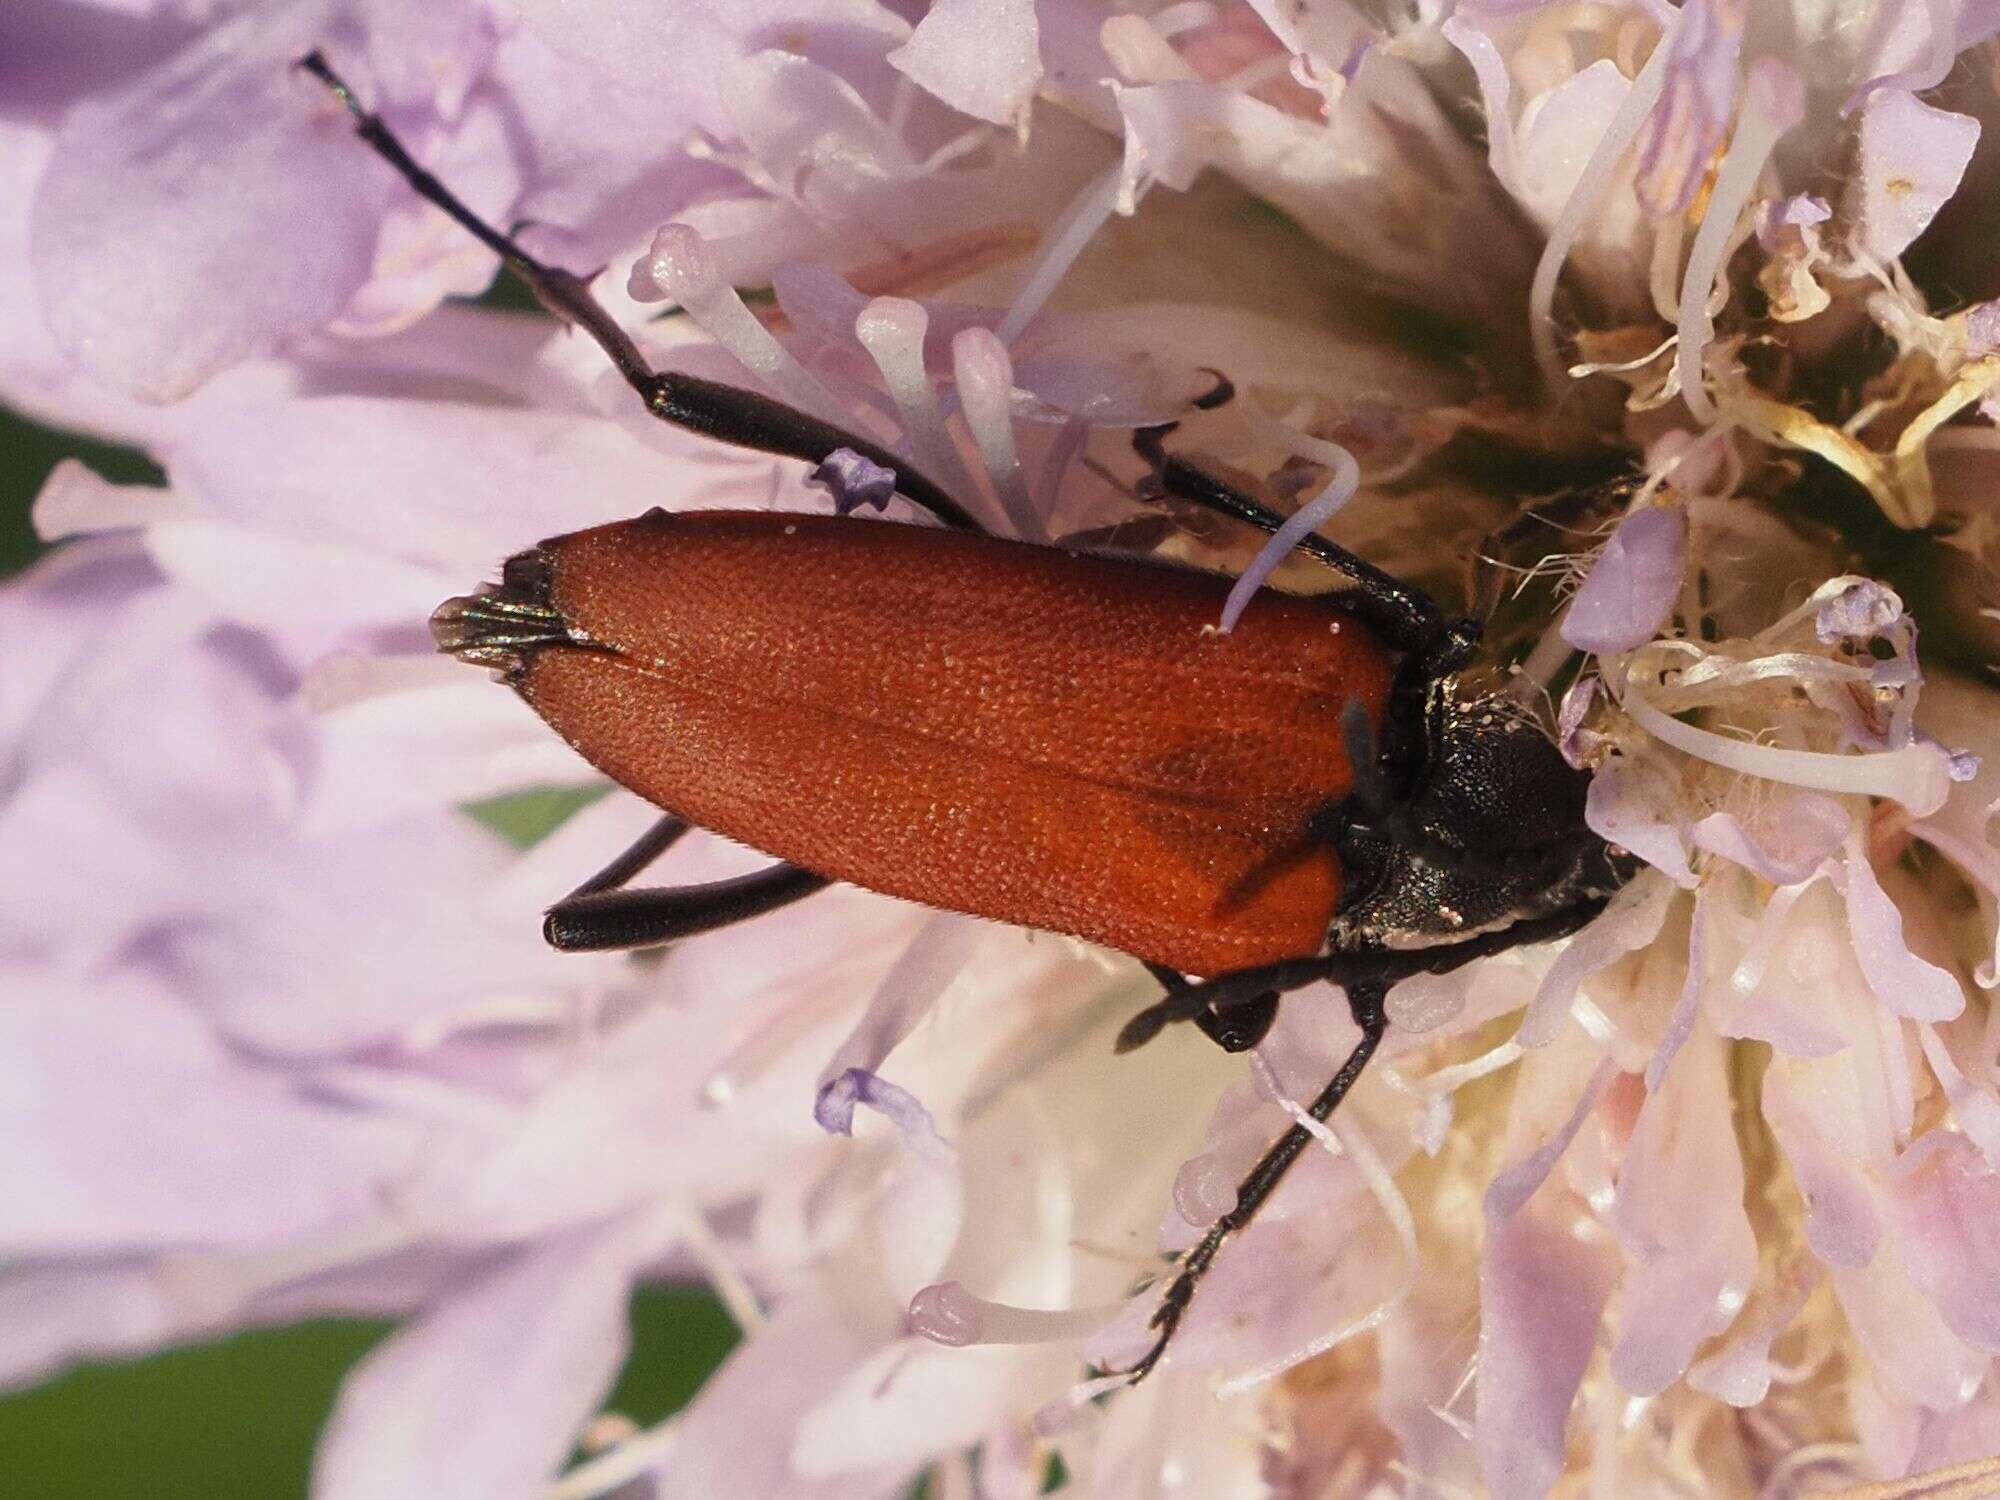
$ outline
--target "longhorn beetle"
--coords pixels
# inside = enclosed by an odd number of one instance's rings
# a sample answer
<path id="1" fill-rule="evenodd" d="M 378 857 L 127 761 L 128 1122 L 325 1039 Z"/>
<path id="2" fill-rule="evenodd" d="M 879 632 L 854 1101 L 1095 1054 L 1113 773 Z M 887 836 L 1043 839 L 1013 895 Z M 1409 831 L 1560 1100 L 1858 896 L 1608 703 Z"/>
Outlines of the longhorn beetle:
<path id="1" fill-rule="evenodd" d="M 350 111 L 359 134 L 416 191 L 497 254 L 549 312 L 592 337 L 656 418 L 726 442 L 816 464 L 847 448 L 895 472 L 898 494 L 933 514 L 940 529 L 840 516 L 662 512 L 541 542 L 506 561 L 499 584 L 441 604 L 432 623 L 441 650 L 495 671 L 590 762 L 667 813 L 626 853 L 549 909 L 544 932 L 563 951 L 622 949 L 667 943 L 782 907 L 839 880 L 959 912 L 1081 936 L 1141 960 L 1165 992 L 1120 1031 L 1122 1052 L 1187 1019 L 1232 1053 L 1262 1040 L 1283 994 L 1320 980 L 1342 985 L 1361 1039 L 1308 1111 L 1324 1122 L 1383 1041 L 1386 991 L 1399 980 L 1574 933 L 1598 913 L 1634 867 L 1584 825 L 1585 779 L 1521 713 L 1458 684 L 1482 637 L 1479 617 L 1449 619 L 1431 597 L 1317 535 L 1301 545 L 1349 584 L 1321 597 L 1260 593 L 1229 636 L 1210 631 L 1231 580 L 1155 560 L 1066 550 L 983 535 L 968 512 L 897 453 L 756 393 L 653 367 L 577 276 L 532 257 L 424 170 L 315 52 L 300 61 Z M 1125 1374 L 1137 1381 L 1155 1367 L 1223 1242 L 1248 1223 L 1311 1139 L 1298 1125 L 1275 1142 L 1240 1185 L 1237 1202 L 1180 1261 L 1153 1316 L 1154 1344 Z M 626 886 L 696 824 L 774 854 L 783 861 L 750 876 L 673 890 Z M 1283 518 L 1166 447 L 1171 426 L 1142 430 L 1134 440 L 1164 494 L 1268 532 Z"/>

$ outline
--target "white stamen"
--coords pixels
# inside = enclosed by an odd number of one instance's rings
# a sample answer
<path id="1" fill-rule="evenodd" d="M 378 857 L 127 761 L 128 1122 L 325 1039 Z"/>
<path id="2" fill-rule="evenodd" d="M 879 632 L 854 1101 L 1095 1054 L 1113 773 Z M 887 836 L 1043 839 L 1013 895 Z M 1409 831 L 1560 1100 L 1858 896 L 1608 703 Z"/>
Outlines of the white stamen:
<path id="1" fill-rule="evenodd" d="M 1064 1431 L 1075 1423 L 1080 1412 L 1102 1395 L 1129 1385 L 1132 1377 L 1123 1373 L 1095 1377 L 1073 1385 L 1061 1395 L 1039 1407 L 1030 1417 L 1030 1426 L 1038 1437 L 1048 1439 Z"/>
<path id="2" fill-rule="evenodd" d="M 628 289 L 636 301 L 670 300 L 679 305 L 712 340 L 732 355 L 773 394 L 799 408 L 828 420 L 841 420 L 843 407 L 828 389 L 787 351 L 749 309 L 723 275 L 711 245 L 690 225 L 669 222 L 657 231 L 648 254 L 633 266 Z"/>
<path id="3" fill-rule="evenodd" d="M 1176 2 L 1163 7 L 1148 18 L 1153 28 L 1161 35 L 1169 38 L 1215 23 L 1218 18 L 1217 6 L 1210 0 L 1176 0 Z"/>
<path id="4" fill-rule="evenodd" d="M 1357 461 L 1344 447 L 1323 440 L 1307 439 L 1317 452 L 1305 454 L 1334 467 L 1333 476 L 1314 498 L 1283 523 L 1233 585 L 1225 601 L 1219 625 L 1223 633 L 1231 632 L 1257 591 L 1305 537 L 1317 530 L 1351 499 L 1359 488 L 1360 474 Z"/>
<path id="5" fill-rule="evenodd" d="M 948 1347 L 1037 1344 L 1090 1337 L 1122 1311 L 1123 1303 L 1059 1310 L 1029 1309 L 979 1298 L 957 1281 L 946 1281 L 922 1288 L 912 1298 L 907 1311 L 907 1326 L 912 1333 Z"/>
<path id="6" fill-rule="evenodd" d="M 1524 1050 L 1520 1043 L 1511 1039 L 1478 1056 L 1461 1063 L 1440 1069 L 1424 1077 L 1419 1086 L 1422 1093 L 1448 1095 L 1469 1083 L 1512 1064 L 1523 1055 Z"/>
<path id="7" fill-rule="evenodd" d="M 896 407 L 908 448 L 922 470 L 956 496 L 963 497 L 971 491 L 970 482 L 957 448 L 949 434 L 925 362 L 924 349 L 928 328 L 928 312 L 919 302 L 899 297 L 883 296 L 871 300 L 856 317 L 855 334 L 873 360 Z"/>
<path id="8" fill-rule="evenodd" d="M 1220 87 L 1234 92 L 1249 93 L 1261 86 L 1291 73 L 1294 59 L 1289 53 L 1275 53 L 1250 63 L 1221 80 Z"/>
<path id="9" fill-rule="evenodd" d="M 543 1492 L 543 1500 L 602 1500 L 661 1466 L 677 1438 L 681 1419 L 678 1415 L 635 1436 L 599 1456 L 573 1468 Z"/>
<path id="10" fill-rule="evenodd" d="M 1553 310 L 1554 295 L 1560 272 L 1575 241 L 1589 223 L 1618 166 L 1640 132 L 1663 91 L 1674 40 L 1685 12 L 1676 11 L 1663 27 L 1661 36 L 1583 169 L 1548 235 L 1531 284 L 1528 312 L 1535 354 L 1550 392 L 1562 388 L 1563 368 L 1557 349 Z"/>
<path id="11" fill-rule="evenodd" d="M 1014 438 L 1012 410 L 1013 371 L 1008 351 L 996 333 L 981 326 L 961 330 L 952 341 L 954 370 L 963 416 L 1003 509 L 1017 535 L 1029 541 L 1046 541 L 1046 532 L 1029 504 Z"/>
<path id="12" fill-rule="evenodd" d="M 1759 178 L 1779 140 L 1804 114 L 1804 89 L 1796 73 L 1784 64 L 1765 57 L 1754 64 L 1746 83 L 1743 109 L 1688 257 L 1681 288 L 1675 360 L 1683 398 L 1693 416 L 1704 424 L 1714 422 L 1717 410 L 1705 387 L 1703 360 L 1715 332 L 1709 302 L 1722 275 L 1735 234 Z"/>
<path id="13" fill-rule="evenodd" d="M 815 1094 L 824 1101 L 829 1085 L 855 1068 L 876 1071 L 961 974 L 977 946 L 991 931 L 982 921 L 939 912 L 928 919 L 878 985 L 863 1014 L 822 1069 Z M 834 1128 L 821 1110 L 816 1110 L 823 1128 Z"/>
<path id="14" fill-rule="evenodd" d="M 1100 29 L 1099 42 L 1114 72 L 1127 84 L 1138 85 L 1199 81 L 1199 74 L 1171 45 L 1158 28 L 1159 16 L 1150 18 L 1134 15 L 1118 15 L 1107 18 Z"/>
<path id="15" fill-rule="evenodd" d="M 1001 344 L 1010 346 L 1043 305 L 1095 235 L 1113 214 L 1123 163 L 1112 166 L 1081 188 L 1045 236 L 1033 267 L 995 331 Z"/>
<path id="16" fill-rule="evenodd" d="M 1172 1197 L 1176 1210 L 1190 1226 L 1206 1229 L 1237 1205 L 1242 1170 L 1226 1164 L 1220 1151 L 1209 1151 L 1191 1158 L 1177 1171 L 1173 1184 Z"/>
<path id="17" fill-rule="evenodd" d="M 1557 674 L 1575 652 L 1561 633 L 1569 609 L 1565 605 L 1562 611 L 1521 663 L 1505 689 L 1508 696 L 1519 702 L 1531 702 L 1546 690 Z"/>
<path id="18" fill-rule="evenodd" d="M 1657 739 L 1697 759 L 1749 776 L 1811 789 L 1896 800 L 1924 817 L 1944 804 L 1951 785 L 1948 757 L 1934 748 L 1916 742 L 1893 751 L 1852 754 L 1838 754 L 1783 749 L 1730 738 L 1680 722 L 1653 704 L 1636 684 L 1628 681 L 1621 703 L 1627 714 Z"/>
<path id="19" fill-rule="evenodd" d="M 672 1218 L 678 1228 L 682 1246 L 699 1267 L 704 1278 L 740 1330 L 748 1335 L 764 1326 L 766 1317 L 754 1291 L 710 1226 L 706 1217 L 700 1210 L 690 1205 L 673 1211 Z"/>
<path id="20" fill-rule="evenodd" d="M 706 1077 L 697 1096 L 703 1108 L 720 1108 L 730 1102 L 818 1024 L 823 1014 L 821 997 L 810 991 L 782 1007 L 754 1029 L 716 1065 Z"/>

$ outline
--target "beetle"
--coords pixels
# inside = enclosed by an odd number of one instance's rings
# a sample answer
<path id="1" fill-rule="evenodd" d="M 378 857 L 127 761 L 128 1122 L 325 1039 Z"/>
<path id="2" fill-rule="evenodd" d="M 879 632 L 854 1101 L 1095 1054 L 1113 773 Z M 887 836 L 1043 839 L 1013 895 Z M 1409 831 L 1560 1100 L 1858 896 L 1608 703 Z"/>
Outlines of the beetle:
<path id="1" fill-rule="evenodd" d="M 839 880 L 946 909 L 1082 937 L 1142 961 L 1165 992 L 1120 1031 L 1121 1052 L 1186 1019 L 1231 1052 L 1261 1041 L 1284 993 L 1324 980 L 1343 986 L 1361 1040 L 1307 1111 L 1324 1122 L 1383 1041 L 1386 993 L 1396 981 L 1575 932 L 1599 912 L 1636 866 L 1585 826 L 1586 781 L 1523 711 L 1460 684 L 1481 643 L 1480 616 L 1451 619 L 1430 596 L 1316 534 L 1300 545 L 1348 583 L 1316 597 L 1259 592 L 1229 635 L 1211 630 L 1232 580 L 1159 560 L 1032 544 L 983 534 L 963 507 L 894 452 L 753 392 L 653 367 L 577 276 L 534 259 L 426 172 L 315 53 L 300 62 L 348 108 L 360 136 L 421 194 L 499 255 L 550 312 L 593 337 L 655 417 L 724 441 L 818 464 L 845 448 L 895 472 L 898 493 L 933 514 L 936 528 L 847 515 L 661 511 L 541 542 L 506 560 L 498 583 L 441 604 L 432 620 L 439 649 L 496 673 L 590 762 L 666 813 L 631 849 L 549 909 L 544 932 L 556 948 L 580 951 L 656 946 L 779 908 Z M 1275 1142 L 1240 1185 L 1237 1202 L 1180 1261 L 1153 1315 L 1154 1343 L 1124 1374 L 1137 1381 L 1156 1366 L 1221 1245 L 1250 1220 L 1312 1137 L 1301 1122 Z M 778 856 L 767 870 L 706 886 L 632 890 L 629 883 L 694 825 Z M 1166 446 L 1167 425 L 1135 435 L 1159 493 L 1270 532 L 1283 518 Z"/>

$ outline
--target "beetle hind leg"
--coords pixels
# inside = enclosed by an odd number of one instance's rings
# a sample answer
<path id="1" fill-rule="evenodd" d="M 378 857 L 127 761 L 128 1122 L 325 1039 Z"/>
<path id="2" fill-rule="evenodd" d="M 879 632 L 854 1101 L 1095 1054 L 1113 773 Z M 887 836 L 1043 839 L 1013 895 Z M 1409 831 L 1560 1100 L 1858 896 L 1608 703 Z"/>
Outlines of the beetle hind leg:
<path id="1" fill-rule="evenodd" d="M 745 876 L 693 886 L 624 890 L 625 886 L 677 843 L 692 826 L 678 815 L 666 814 L 617 858 L 550 908 L 544 918 L 544 937 L 550 945 L 564 952 L 620 951 L 657 946 L 715 930 L 779 909 L 822 888 L 830 882 L 789 864 L 779 864 Z"/>
<path id="2" fill-rule="evenodd" d="M 827 879 L 785 863 L 744 876 L 687 887 L 587 892 L 565 898 L 547 911 L 543 932 L 550 945 L 564 952 L 618 951 L 657 946 L 710 932 L 782 908 L 827 886 Z"/>

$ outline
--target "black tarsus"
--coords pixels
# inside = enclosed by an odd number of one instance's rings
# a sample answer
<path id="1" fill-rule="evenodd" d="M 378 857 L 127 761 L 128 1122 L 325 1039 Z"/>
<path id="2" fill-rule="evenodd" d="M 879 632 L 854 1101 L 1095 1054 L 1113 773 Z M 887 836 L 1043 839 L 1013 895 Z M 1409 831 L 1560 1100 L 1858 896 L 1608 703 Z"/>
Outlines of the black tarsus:
<path id="1" fill-rule="evenodd" d="M 325 86 L 354 119 L 356 133 L 418 193 L 498 256 L 553 316 L 580 328 L 598 344 L 655 417 L 688 430 L 737 446 L 819 464 L 839 448 L 847 448 L 896 473 L 898 492 L 953 528 L 978 532 L 982 528 L 948 493 L 911 466 L 909 460 L 870 440 L 754 392 L 673 371 L 654 370 L 629 334 L 597 302 L 584 278 L 531 256 L 516 240 L 486 222 L 413 157 L 381 119 L 363 108 L 351 90 L 316 49 L 300 59 L 297 65 Z"/>
<path id="2" fill-rule="evenodd" d="M 1145 1378 L 1158 1364 L 1193 1298 L 1198 1285 L 1228 1238 L 1249 1223 L 1314 1137 L 1303 1124 L 1295 1124 L 1276 1140 L 1238 1186 L 1236 1204 L 1210 1227 L 1196 1246 L 1181 1258 L 1148 1325 L 1157 1333 L 1153 1343 L 1140 1359 L 1121 1373 L 1135 1383 Z M 1362 1036 L 1342 1066 L 1306 1109 L 1312 1119 L 1323 1123 L 1346 1097 L 1381 1043 L 1388 1025 L 1383 1003 L 1389 985 L 1384 980 L 1357 981 L 1348 988 L 1348 1003 Z"/>

